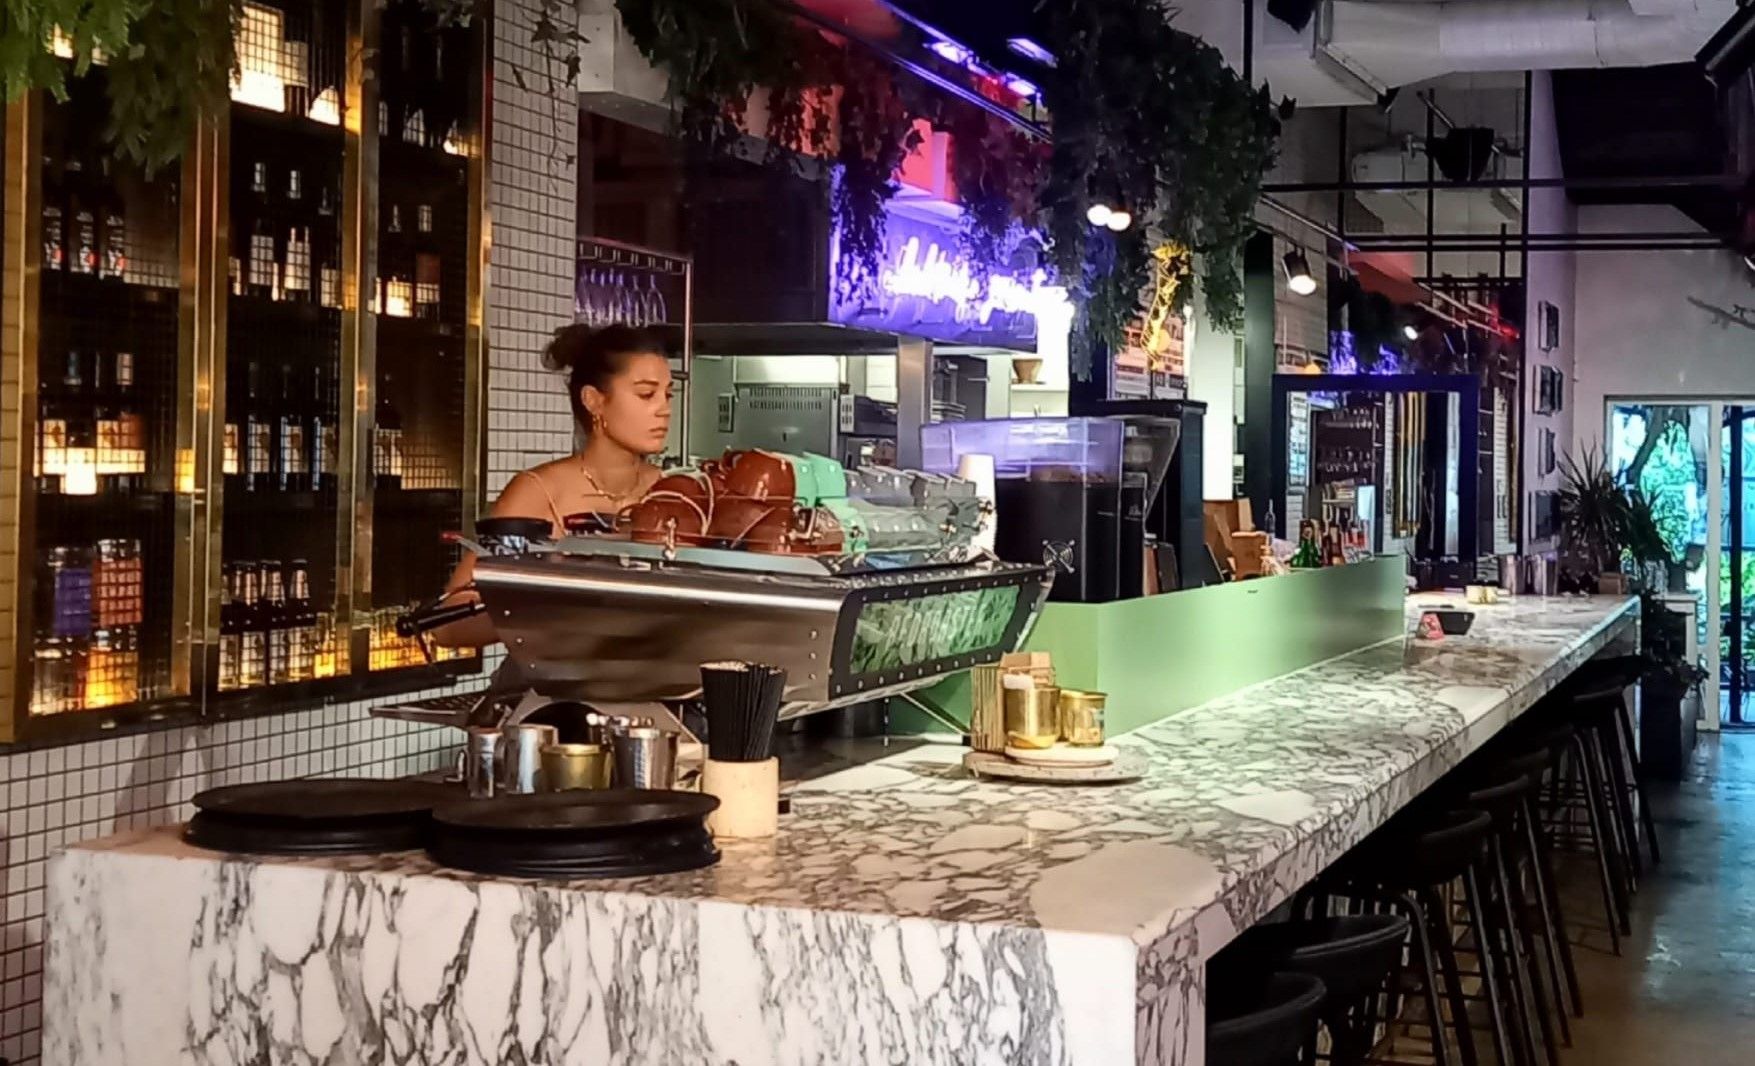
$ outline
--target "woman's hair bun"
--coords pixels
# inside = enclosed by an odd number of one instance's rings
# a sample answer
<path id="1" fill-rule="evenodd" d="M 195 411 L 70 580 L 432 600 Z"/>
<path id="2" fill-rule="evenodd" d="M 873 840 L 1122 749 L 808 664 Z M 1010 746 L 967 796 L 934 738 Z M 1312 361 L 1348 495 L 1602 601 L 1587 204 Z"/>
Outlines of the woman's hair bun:
<path id="1" fill-rule="evenodd" d="M 607 392 L 610 381 L 626 367 L 629 357 L 640 354 L 666 354 L 666 344 L 658 331 L 648 328 L 617 324 L 600 327 L 572 324 L 558 330 L 544 352 L 543 363 L 550 370 L 567 372 L 569 397 L 575 417 L 583 425 L 589 421 L 581 393 L 587 384 Z"/>

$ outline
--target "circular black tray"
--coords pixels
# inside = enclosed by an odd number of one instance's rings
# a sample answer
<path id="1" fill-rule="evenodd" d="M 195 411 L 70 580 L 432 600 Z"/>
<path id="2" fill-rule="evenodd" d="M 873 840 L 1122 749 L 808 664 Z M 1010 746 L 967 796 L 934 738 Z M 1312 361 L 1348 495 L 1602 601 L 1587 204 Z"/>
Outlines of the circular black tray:
<path id="1" fill-rule="evenodd" d="M 456 790 L 436 783 L 400 780 L 324 779 L 283 781 L 225 787 L 198 793 L 191 802 L 199 810 L 184 829 L 184 838 L 192 844 L 213 850 L 267 854 L 327 854 L 410 850 L 424 845 L 433 808 L 456 797 Z"/>
<path id="2" fill-rule="evenodd" d="M 694 793 L 654 790 L 604 790 L 521 796 L 450 804 L 436 811 L 428 851 L 435 861 L 449 867 L 492 875 L 578 879 L 636 877 L 695 869 L 716 863 L 719 854 L 705 825 L 705 817 L 719 805 L 717 799 Z"/>

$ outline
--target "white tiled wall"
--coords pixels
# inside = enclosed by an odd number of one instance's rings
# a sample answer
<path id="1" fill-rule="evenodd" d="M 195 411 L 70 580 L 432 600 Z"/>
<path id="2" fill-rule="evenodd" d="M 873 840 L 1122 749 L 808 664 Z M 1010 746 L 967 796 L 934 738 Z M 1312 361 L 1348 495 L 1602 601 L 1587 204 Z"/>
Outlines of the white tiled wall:
<path id="1" fill-rule="evenodd" d="M 451 731 L 369 718 L 364 702 L 267 717 L 100 740 L 67 746 L 0 754 L 0 1056 L 15 1066 L 39 1062 L 45 857 L 60 846 L 125 830 L 185 820 L 193 793 L 220 785 L 316 775 L 397 776 L 439 768 L 449 759 L 456 741 Z M 568 89 L 552 108 L 545 96 L 549 83 L 529 42 L 533 5 L 527 0 L 503 0 L 495 6 L 495 76 L 492 139 L 492 251 L 489 280 L 489 491 L 495 493 L 516 470 L 571 449 L 572 429 L 566 395 L 541 367 L 540 354 L 553 330 L 571 320 L 575 197 L 572 172 L 578 110 Z M 524 68 L 525 90 L 512 75 L 513 64 Z"/>

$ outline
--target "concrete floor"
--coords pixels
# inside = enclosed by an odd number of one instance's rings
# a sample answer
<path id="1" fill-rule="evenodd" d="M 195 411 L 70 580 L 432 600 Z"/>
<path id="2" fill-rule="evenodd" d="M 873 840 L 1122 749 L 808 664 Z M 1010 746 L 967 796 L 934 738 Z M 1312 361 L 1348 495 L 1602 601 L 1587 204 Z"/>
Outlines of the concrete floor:
<path id="1" fill-rule="evenodd" d="M 1601 906 L 1593 868 L 1570 859 L 1563 874 L 1569 920 L 1584 927 L 1574 940 L 1586 1017 L 1574 1026 L 1574 1046 L 1561 1055 L 1566 1066 L 1747 1066 L 1755 1061 L 1755 734 L 1703 735 L 1686 782 L 1654 786 L 1653 802 L 1664 862 L 1644 878 L 1634 904 L 1633 936 L 1622 940 L 1622 957 L 1611 955 L 1600 921 Z"/>

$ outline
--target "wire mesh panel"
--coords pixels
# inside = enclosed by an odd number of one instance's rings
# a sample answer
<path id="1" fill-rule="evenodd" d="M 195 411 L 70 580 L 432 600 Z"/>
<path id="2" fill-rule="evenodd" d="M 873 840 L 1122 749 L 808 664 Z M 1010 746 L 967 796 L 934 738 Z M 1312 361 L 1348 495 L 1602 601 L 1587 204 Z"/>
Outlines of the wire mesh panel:
<path id="1" fill-rule="evenodd" d="M 223 694 L 305 683 L 347 671 L 333 631 L 339 559 L 337 543 L 341 348 L 342 260 L 346 7 L 330 0 L 288 0 L 284 5 L 246 3 L 238 38 L 239 66 L 233 79 L 228 181 L 227 318 L 223 420 L 222 608 L 215 687 Z"/>
<path id="2" fill-rule="evenodd" d="M 103 66 L 71 81 L 66 101 L 45 100 L 38 214 L 40 275 L 34 433 L 29 452 L 35 492 L 30 634 L 34 650 L 29 712 L 37 716 L 116 707 L 174 697 L 172 649 L 175 554 L 174 495 L 178 491 L 174 437 L 177 419 L 179 182 L 174 167 L 151 173 L 115 157 L 100 136 L 107 117 Z"/>
<path id="3" fill-rule="evenodd" d="M 469 169 L 474 134 L 469 94 L 479 86 L 477 28 L 439 25 L 421 4 L 406 0 L 384 8 L 380 55 L 378 254 L 372 309 L 376 314 L 377 400 L 372 427 L 373 545 L 370 644 L 373 671 L 425 663 L 420 646 L 396 637 L 391 622 L 411 604 L 439 593 L 457 560 L 457 551 L 440 537 L 463 524 L 463 464 L 478 462 L 464 434 L 469 270 L 472 254 Z"/>

